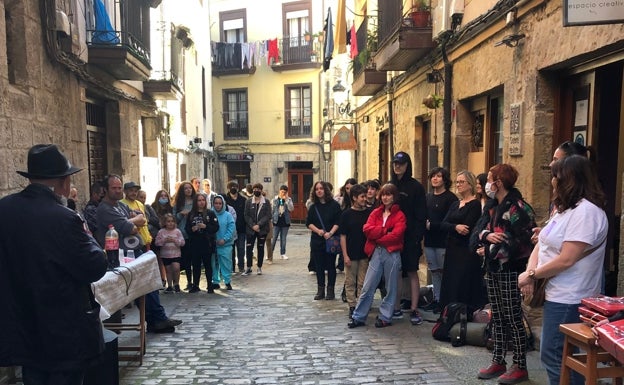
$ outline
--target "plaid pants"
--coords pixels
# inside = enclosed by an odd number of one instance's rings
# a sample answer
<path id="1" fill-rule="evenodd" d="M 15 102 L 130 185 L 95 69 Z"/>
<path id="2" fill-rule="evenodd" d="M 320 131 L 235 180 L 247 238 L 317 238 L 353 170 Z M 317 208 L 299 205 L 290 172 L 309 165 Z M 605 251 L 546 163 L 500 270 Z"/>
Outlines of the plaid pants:
<path id="1" fill-rule="evenodd" d="M 523 322 L 523 317 L 520 292 L 518 286 L 518 272 L 487 272 L 486 279 L 488 296 L 492 309 L 492 337 L 494 341 L 493 357 L 492 361 L 501 364 L 506 364 L 505 359 L 509 336 L 513 345 L 513 363 L 522 369 L 526 369 L 526 360 L 527 340 L 526 331 Z"/>

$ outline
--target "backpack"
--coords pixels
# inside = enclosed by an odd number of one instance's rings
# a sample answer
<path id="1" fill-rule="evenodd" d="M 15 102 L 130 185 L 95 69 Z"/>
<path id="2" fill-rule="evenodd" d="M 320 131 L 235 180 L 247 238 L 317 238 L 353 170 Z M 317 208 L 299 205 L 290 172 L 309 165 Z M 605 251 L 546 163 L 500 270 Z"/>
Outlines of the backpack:
<path id="1" fill-rule="evenodd" d="M 467 310 L 467 305 L 463 303 L 453 302 L 445 306 L 438 319 L 432 329 L 432 335 L 434 339 L 445 341 L 450 341 L 450 333 L 452 326 L 458 323 L 460 324 L 460 332 L 455 341 L 452 341 L 454 346 L 461 346 L 465 340 L 468 319 Z"/>

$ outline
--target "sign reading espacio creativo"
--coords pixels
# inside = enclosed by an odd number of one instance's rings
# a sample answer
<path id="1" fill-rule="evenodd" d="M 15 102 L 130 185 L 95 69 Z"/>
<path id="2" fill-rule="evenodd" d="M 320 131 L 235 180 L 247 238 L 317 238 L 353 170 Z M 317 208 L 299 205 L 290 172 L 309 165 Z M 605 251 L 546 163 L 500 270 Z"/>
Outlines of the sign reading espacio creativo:
<path id="1" fill-rule="evenodd" d="M 624 21 L 624 0 L 563 0 L 563 22 L 564 26 L 586 25 L 597 24 L 610 24 Z"/>

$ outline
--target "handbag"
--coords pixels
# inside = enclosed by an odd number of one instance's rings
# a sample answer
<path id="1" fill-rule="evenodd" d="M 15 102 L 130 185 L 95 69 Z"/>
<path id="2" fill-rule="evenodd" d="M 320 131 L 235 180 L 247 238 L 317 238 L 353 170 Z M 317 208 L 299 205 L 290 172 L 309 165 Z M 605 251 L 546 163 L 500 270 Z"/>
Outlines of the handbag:
<path id="1" fill-rule="evenodd" d="M 543 307 L 545 300 L 545 292 L 546 286 L 548 282 L 548 278 L 539 278 L 534 283 L 534 287 L 533 294 L 525 299 L 525 303 L 532 308 Z"/>
<path id="2" fill-rule="evenodd" d="M 334 235 L 325 241 L 325 251 L 330 254 L 338 254 L 342 252 L 341 248 L 340 239 L 339 235 Z M 324 225 L 323 221 L 317 208 L 315 206 L 315 210 L 320 221 L 322 227 L 325 232 L 327 232 Z"/>

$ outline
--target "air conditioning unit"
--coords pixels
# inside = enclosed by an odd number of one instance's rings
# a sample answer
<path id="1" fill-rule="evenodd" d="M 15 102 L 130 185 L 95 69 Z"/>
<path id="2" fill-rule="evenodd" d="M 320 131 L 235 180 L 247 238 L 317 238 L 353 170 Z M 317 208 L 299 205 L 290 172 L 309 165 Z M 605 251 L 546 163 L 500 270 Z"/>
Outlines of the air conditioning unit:
<path id="1" fill-rule="evenodd" d="M 433 21 L 432 32 L 432 36 L 434 40 L 438 39 L 441 35 L 450 30 L 450 25 L 448 11 L 448 4 L 449 0 L 439 0 L 437 7 L 433 11 L 432 19 Z"/>
<path id="2" fill-rule="evenodd" d="M 465 1 L 463 0 L 451 0 L 450 6 L 449 9 L 449 15 L 451 18 L 458 17 L 462 17 L 464 13 L 464 6 Z"/>
<path id="3" fill-rule="evenodd" d="M 451 0 L 449 11 L 450 26 L 452 30 L 456 30 L 461 24 L 463 18 L 464 10 L 464 0 Z"/>

